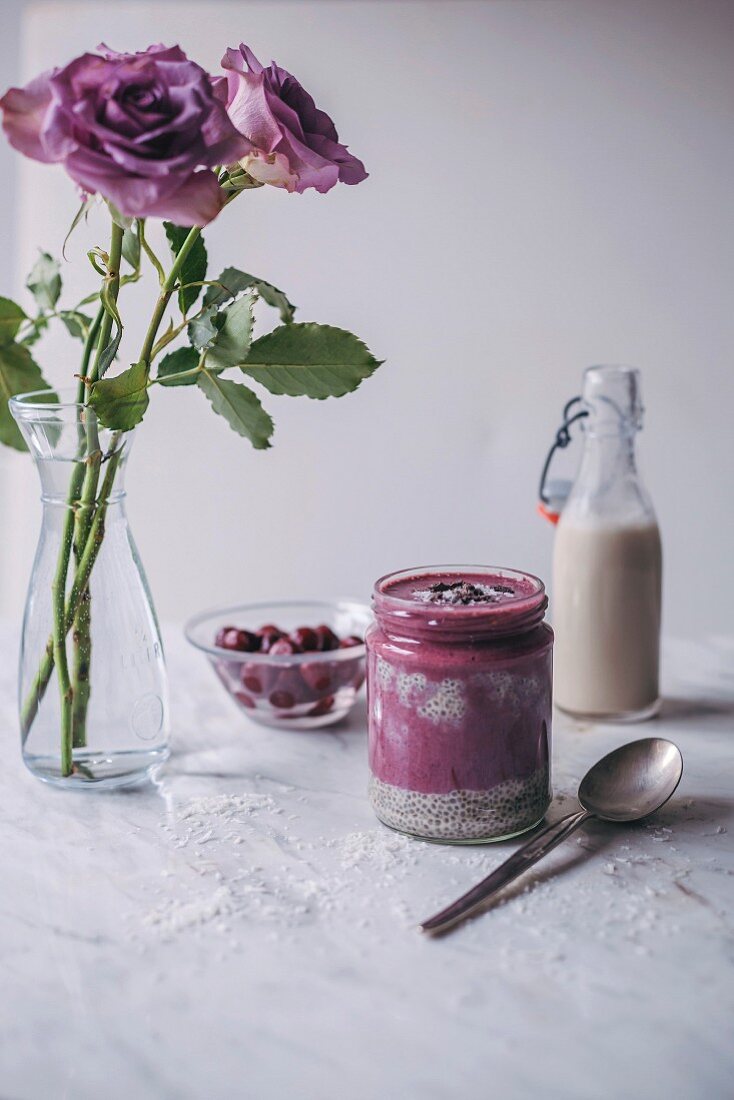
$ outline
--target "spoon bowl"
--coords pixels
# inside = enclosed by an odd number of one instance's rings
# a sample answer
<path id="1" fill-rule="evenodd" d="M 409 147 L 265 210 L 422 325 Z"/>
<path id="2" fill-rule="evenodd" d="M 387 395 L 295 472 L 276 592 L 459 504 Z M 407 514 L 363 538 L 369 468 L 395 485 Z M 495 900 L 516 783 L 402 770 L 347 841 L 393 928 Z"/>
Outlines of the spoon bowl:
<path id="1" fill-rule="evenodd" d="M 578 797 L 582 806 L 590 813 L 601 819 L 614 822 L 626 822 L 639 820 L 655 812 L 672 796 L 680 781 L 683 769 L 682 755 L 676 745 L 662 738 L 647 738 L 625 744 L 609 753 L 596 763 L 585 775 L 579 787 Z"/>

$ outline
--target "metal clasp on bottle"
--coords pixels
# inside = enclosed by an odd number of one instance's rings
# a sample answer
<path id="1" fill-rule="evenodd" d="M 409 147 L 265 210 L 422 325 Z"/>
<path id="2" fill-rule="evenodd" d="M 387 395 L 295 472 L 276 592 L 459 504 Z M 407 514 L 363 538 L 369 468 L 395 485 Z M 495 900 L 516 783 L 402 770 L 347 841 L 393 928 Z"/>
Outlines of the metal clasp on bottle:
<path id="1" fill-rule="evenodd" d="M 546 458 L 540 478 L 538 512 L 551 523 L 557 524 L 574 482 L 569 479 L 550 479 L 548 475 L 556 451 L 567 448 L 571 441 L 571 426 L 589 415 L 588 409 L 584 408 L 573 411 L 576 406 L 582 404 L 582 397 L 578 395 L 567 402 L 563 411 L 563 423 L 556 433 L 555 438 Z"/>

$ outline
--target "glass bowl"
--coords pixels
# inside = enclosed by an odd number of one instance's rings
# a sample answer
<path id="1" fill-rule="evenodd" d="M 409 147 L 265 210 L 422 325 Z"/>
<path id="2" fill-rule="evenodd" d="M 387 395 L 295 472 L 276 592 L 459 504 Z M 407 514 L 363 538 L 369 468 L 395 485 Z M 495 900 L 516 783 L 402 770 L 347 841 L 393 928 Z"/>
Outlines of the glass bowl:
<path id="1" fill-rule="evenodd" d="M 313 729 L 337 722 L 349 712 L 365 679 L 366 651 L 364 643 L 334 650 L 274 655 L 269 653 L 232 651 L 216 645 L 215 639 L 219 630 L 228 625 L 256 633 L 264 624 L 274 624 L 287 634 L 303 626 L 328 625 L 341 639 L 355 634 L 362 638 L 373 618 L 369 606 L 350 600 L 331 601 L 300 601 L 251 603 L 202 612 L 186 623 L 185 632 L 188 641 L 207 656 L 216 674 L 232 698 L 246 715 L 258 723 L 285 729 Z"/>

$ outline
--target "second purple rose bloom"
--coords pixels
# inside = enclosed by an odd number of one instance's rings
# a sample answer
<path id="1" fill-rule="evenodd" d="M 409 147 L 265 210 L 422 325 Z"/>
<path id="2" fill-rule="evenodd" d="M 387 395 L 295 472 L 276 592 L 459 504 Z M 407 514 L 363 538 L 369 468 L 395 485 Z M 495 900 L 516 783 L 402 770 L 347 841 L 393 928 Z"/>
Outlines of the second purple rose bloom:
<path id="1" fill-rule="evenodd" d="M 265 69 L 247 45 L 241 44 L 238 50 L 228 48 L 221 64 L 227 71 L 226 79 L 228 110 L 232 122 L 254 147 L 241 161 L 243 167 L 256 181 L 301 193 L 311 187 L 324 194 L 339 182 L 356 185 L 368 176 L 363 164 L 340 143 L 332 118 L 316 107 L 313 99 L 294 76 L 273 62 Z"/>

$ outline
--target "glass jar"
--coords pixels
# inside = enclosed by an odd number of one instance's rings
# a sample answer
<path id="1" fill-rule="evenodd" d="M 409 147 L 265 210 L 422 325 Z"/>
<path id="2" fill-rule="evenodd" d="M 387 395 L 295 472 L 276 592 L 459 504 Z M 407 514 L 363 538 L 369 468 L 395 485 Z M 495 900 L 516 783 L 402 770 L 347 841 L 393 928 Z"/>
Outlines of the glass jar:
<path id="1" fill-rule="evenodd" d="M 370 786 L 370 801 L 379 819 L 392 828 L 424 839 L 460 843 L 485 842 L 509 838 L 537 826 L 551 801 L 550 772 L 551 691 L 553 630 L 543 621 L 547 600 L 542 581 L 526 573 L 475 565 L 419 568 L 391 574 L 376 582 L 373 600 L 376 621 L 367 631 Z"/>
<path id="2" fill-rule="evenodd" d="M 556 635 L 555 698 L 557 706 L 577 717 L 610 721 L 631 721 L 651 717 L 659 709 L 659 665 L 662 565 L 661 539 L 653 507 L 636 467 L 635 438 L 643 423 L 639 370 L 622 366 L 597 366 L 586 369 L 581 403 L 584 446 L 580 467 L 557 527 L 554 553 L 552 617 Z"/>

